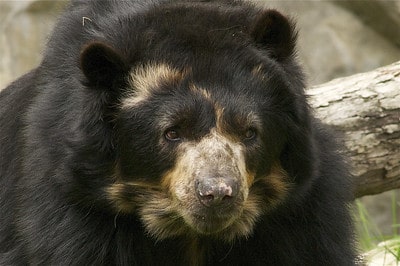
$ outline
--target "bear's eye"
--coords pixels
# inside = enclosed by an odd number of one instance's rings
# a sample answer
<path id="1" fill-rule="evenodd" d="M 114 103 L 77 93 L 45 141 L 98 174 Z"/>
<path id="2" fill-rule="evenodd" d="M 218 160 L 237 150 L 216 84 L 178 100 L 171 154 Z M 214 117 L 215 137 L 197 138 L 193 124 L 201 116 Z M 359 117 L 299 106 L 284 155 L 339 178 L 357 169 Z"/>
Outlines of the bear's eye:
<path id="1" fill-rule="evenodd" d="M 251 128 L 250 128 L 248 129 L 247 129 L 243 136 L 245 141 L 254 140 L 256 138 L 257 134 L 255 129 Z"/>
<path id="2" fill-rule="evenodd" d="M 178 131 L 174 129 L 170 129 L 166 130 L 164 134 L 165 138 L 169 141 L 180 141 L 181 139 L 181 137 Z"/>

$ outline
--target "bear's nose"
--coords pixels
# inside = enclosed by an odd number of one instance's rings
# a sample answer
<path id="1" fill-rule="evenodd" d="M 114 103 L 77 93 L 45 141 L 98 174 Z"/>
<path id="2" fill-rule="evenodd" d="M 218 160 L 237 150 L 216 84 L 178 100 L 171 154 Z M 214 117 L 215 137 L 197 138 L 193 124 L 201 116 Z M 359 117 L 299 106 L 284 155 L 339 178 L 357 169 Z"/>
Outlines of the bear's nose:
<path id="1" fill-rule="evenodd" d="M 212 177 L 207 177 L 196 180 L 195 185 L 196 192 L 197 196 L 202 204 L 208 207 L 227 206 L 233 203 L 238 193 L 238 183 L 235 179 L 231 178 L 219 177 L 216 178 Z"/>

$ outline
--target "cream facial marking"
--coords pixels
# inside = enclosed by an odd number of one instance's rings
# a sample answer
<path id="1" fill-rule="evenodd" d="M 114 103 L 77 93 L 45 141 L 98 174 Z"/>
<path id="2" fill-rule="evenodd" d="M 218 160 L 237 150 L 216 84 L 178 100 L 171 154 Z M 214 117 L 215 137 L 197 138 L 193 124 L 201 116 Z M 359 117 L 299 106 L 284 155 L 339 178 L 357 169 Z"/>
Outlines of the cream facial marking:
<path id="1" fill-rule="evenodd" d="M 265 212 L 269 211 L 273 209 L 285 200 L 292 187 L 292 184 L 290 180 L 286 171 L 281 167 L 280 163 L 275 163 L 272 167 L 269 174 L 264 177 L 258 178 L 255 182 L 254 190 L 258 187 L 262 187 L 264 192 L 259 193 L 256 191 L 252 191 L 252 194 L 260 194 L 263 198 L 262 202 L 264 206 L 263 208 Z"/>
<path id="2" fill-rule="evenodd" d="M 240 125 L 244 128 L 255 128 L 259 132 L 262 128 L 262 123 L 260 118 L 255 112 L 241 113 L 235 115 L 227 114 L 227 110 L 217 101 L 213 97 L 210 91 L 190 84 L 188 88 L 194 94 L 203 98 L 212 104 L 215 114 L 215 127 L 200 139 L 186 140 L 176 144 L 176 158 L 174 166 L 163 175 L 160 180 L 155 183 L 149 184 L 144 180 L 140 181 L 130 181 L 116 180 L 115 184 L 108 189 L 108 195 L 115 208 L 122 213 L 137 213 L 144 225 L 148 234 L 159 240 L 179 236 L 187 236 L 196 239 L 200 235 L 205 235 L 231 243 L 236 239 L 249 236 L 253 231 L 254 226 L 260 216 L 277 206 L 285 197 L 289 189 L 285 184 L 285 173 L 279 166 L 275 167 L 264 177 L 255 178 L 255 174 L 247 169 L 245 155 L 247 149 L 241 135 L 228 124 L 227 118 L 233 119 L 234 124 Z M 136 105 L 150 97 L 159 86 L 170 80 L 178 84 L 183 78 L 182 74 L 165 65 L 159 65 L 150 69 L 143 67 L 132 72 L 130 85 L 136 89 L 131 95 L 131 99 L 126 101 L 128 107 Z M 166 119 L 163 123 L 161 128 L 166 128 L 170 120 Z M 160 145 L 165 145 L 164 140 L 160 140 Z M 145 81 L 155 76 L 155 80 Z"/>
<path id="3" fill-rule="evenodd" d="M 211 102 L 213 102 L 210 92 L 205 89 L 198 87 L 194 84 L 193 83 L 189 85 L 189 89 L 195 94 L 199 94 L 200 95 L 205 99 Z"/>
<path id="4" fill-rule="evenodd" d="M 222 230 L 232 225 L 241 214 L 243 210 L 243 204 L 247 200 L 249 189 L 248 181 L 253 179 L 246 169 L 244 153 L 242 145 L 231 141 L 214 129 L 212 129 L 210 133 L 198 142 L 192 142 L 182 143 L 179 152 L 180 155 L 174 168 L 165 175 L 163 179 L 163 185 L 169 192 L 176 205 L 182 207 L 176 210 L 184 220 L 187 225 L 196 231 L 202 233 L 214 233 Z M 196 182 L 205 182 L 206 186 L 210 183 L 216 184 L 217 188 L 213 187 L 213 192 L 222 193 L 228 197 L 235 195 L 235 206 L 226 217 L 220 219 L 215 227 L 205 224 L 209 220 L 214 220 L 218 217 L 207 217 L 207 213 L 202 211 L 209 209 L 211 204 L 204 203 L 201 198 L 203 193 L 208 193 L 208 186 L 200 192 L 196 190 L 197 185 Z M 210 193 L 208 196 L 216 197 Z M 229 178 L 229 183 L 225 180 Z M 202 217 L 203 221 L 199 218 Z"/>
<path id="5" fill-rule="evenodd" d="M 155 194 L 162 194 L 160 186 L 146 182 L 120 182 L 118 181 L 106 189 L 106 191 L 108 198 L 113 204 L 115 208 L 118 212 L 125 213 L 133 213 L 137 208 L 142 200 L 151 197 Z"/>
<path id="6" fill-rule="evenodd" d="M 126 96 L 122 104 L 122 108 L 128 108 L 137 106 L 141 102 L 147 99 L 163 84 L 168 84 L 172 86 L 179 84 L 185 76 L 184 72 L 177 70 L 166 64 L 162 63 L 158 64 L 149 64 L 135 68 L 131 72 L 128 79 L 128 83 L 132 91 Z"/>
<path id="7" fill-rule="evenodd" d="M 241 142 L 242 140 L 240 136 L 230 131 L 233 129 L 229 129 L 224 118 L 225 109 L 218 104 L 219 103 L 214 103 L 214 105 L 216 116 L 216 127 L 218 132 L 223 135 L 227 138 L 231 139 L 231 141 L 236 142 Z M 244 127 L 248 127 L 248 129 L 253 129 L 259 132 L 257 133 L 262 133 L 262 123 L 260 117 L 253 112 L 249 112 L 247 115 L 243 116 L 238 115 L 234 118 L 236 123 Z"/>
<path id="8" fill-rule="evenodd" d="M 286 172 L 278 164 L 273 166 L 270 173 L 265 177 L 255 180 L 254 175 L 246 169 L 243 145 L 228 138 L 213 127 L 210 133 L 198 141 L 182 142 L 178 148 L 178 158 L 174 167 L 163 176 L 160 183 L 149 183 L 143 180 L 124 182 L 120 180 L 108 188 L 107 192 L 110 200 L 118 211 L 122 213 L 138 213 L 148 233 L 158 240 L 179 236 L 195 237 L 199 234 L 207 235 L 230 243 L 241 237 L 247 237 L 251 234 L 259 216 L 277 206 L 286 196 L 290 188 L 287 184 Z M 236 199 L 232 206 L 215 211 L 204 205 L 196 194 L 196 181 L 200 178 L 217 178 L 226 176 L 233 177 L 238 185 Z M 223 183 L 219 187 L 226 191 L 229 196 L 233 194 L 233 187 Z"/>

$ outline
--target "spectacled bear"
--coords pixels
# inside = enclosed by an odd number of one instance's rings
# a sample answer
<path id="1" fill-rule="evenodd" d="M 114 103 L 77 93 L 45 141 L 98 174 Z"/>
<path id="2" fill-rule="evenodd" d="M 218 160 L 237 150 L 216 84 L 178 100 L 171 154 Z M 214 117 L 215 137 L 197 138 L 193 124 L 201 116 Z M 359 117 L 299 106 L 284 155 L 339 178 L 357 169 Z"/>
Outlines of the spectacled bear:
<path id="1" fill-rule="evenodd" d="M 307 103 L 304 76 L 295 56 L 296 29 L 292 21 L 275 10 L 266 10 L 246 2 L 221 0 L 209 1 L 167 0 L 91 1 L 73 1 L 54 29 L 39 66 L 13 83 L 0 94 L 1 191 L 0 265 L 353 265 L 355 256 L 352 225 L 348 209 L 352 196 L 348 172 L 333 137 L 313 115 Z"/>

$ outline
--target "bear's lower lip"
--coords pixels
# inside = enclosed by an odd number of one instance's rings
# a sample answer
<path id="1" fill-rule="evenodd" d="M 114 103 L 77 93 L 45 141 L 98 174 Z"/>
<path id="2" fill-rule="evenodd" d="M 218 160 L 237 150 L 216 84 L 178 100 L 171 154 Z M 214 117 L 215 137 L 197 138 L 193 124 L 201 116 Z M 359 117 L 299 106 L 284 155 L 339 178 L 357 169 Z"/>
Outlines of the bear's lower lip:
<path id="1" fill-rule="evenodd" d="M 228 227 L 236 220 L 238 216 L 232 213 L 223 215 L 219 214 L 208 213 L 206 214 L 192 214 L 189 223 L 190 227 L 198 233 L 203 234 L 212 234 L 220 232 Z"/>
<path id="2" fill-rule="evenodd" d="M 192 225 L 197 232 L 203 234 L 210 234 L 217 233 L 228 227 L 231 223 L 229 220 L 222 221 L 220 220 L 216 221 L 215 219 L 207 219 L 204 217 L 198 217 L 200 218 L 195 219 L 195 221 Z"/>

